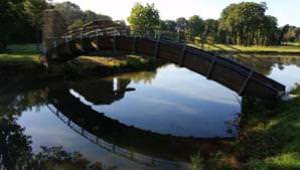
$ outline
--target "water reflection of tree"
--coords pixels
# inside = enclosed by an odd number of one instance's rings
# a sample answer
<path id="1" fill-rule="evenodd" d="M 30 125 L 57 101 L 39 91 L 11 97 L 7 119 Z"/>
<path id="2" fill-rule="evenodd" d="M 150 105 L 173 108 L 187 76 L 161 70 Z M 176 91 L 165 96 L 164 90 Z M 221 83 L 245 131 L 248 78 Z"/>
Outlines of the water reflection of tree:
<path id="1" fill-rule="evenodd" d="M 100 162 L 91 163 L 81 153 L 77 152 L 71 153 L 64 151 L 62 147 L 41 147 L 42 151 L 36 154 L 32 153 L 31 142 L 31 136 L 24 134 L 25 129 L 20 126 L 17 122 L 23 111 L 44 105 L 48 100 L 48 88 L 43 88 L 37 89 L 30 87 L 35 90 L 28 89 L 24 87 L 16 90 L 6 90 L 7 88 L 1 89 L 0 102 L 0 169 L 6 170 L 25 169 L 32 169 L 36 170 L 45 169 L 51 170 L 52 169 L 73 169 L 71 170 L 83 169 L 102 170 L 104 168 Z M 107 169 L 117 169 L 117 166 L 111 166 Z"/>
<path id="2" fill-rule="evenodd" d="M 33 154 L 32 152 L 30 136 L 24 134 L 24 129 L 16 123 L 16 117 L 10 118 L 3 114 L 0 119 L 0 169 L 14 170 L 17 169 L 32 169 L 36 170 L 45 169 L 49 170 L 56 169 L 66 169 L 79 170 L 88 169 L 97 170 L 101 170 L 104 168 L 100 162 L 91 163 L 81 153 L 77 152 L 72 153 L 64 151 L 62 147 L 41 147 L 42 151 L 37 154 Z M 107 169 L 117 169 L 117 166 L 111 166 Z"/>
<path id="3" fill-rule="evenodd" d="M 258 55 L 260 56 L 252 55 L 238 55 L 231 57 L 231 58 L 254 69 L 259 72 L 265 75 L 269 75 L 271 72 L 273 67 L 276 66 L 281 70 L 284 69 L 284 65 L 294 65 L 298 67 L 300 67 L 300 58 L 295 56 L 277 56 L 271 57 L 267 55 Z"/>
<path id="4" fill-rule="evenodd" d="M 79 152 L 75 152 L 71 153 L 66 151 L 61 147 L 41 147 L 42 151 L 37 154 L 34 156 L 33 165 L 34 169 L 45 169 L 49 170 L 54 169 L 63 169 L 82 170 L 86 169 L 93 170 L 103 170 L 104 168 L 101 162 L 90 163 L 90 161 L 80 153 Z M 117 169 L 117 167 L 115 166 L 109 166 L 108 169 Z"/>
<path id="5" fill-rule="evenodd" d="M 6 169 L 10 170 L 17 169 L 22 169 L 22 167 L 25 167 L 30 165 L 30 163 L 32 156 L 30 144 L 31 144 L 30 137 L 23 134 L 24 130 L 24 129 L 19 126 L 16 122 L 16 118 L 15 116 L 7 115 L 1 115 L 0 120 L 0 169 Z"/>
<path id="6" fill-rule="evenodd" d="M 127 79 L 133 81 L 135 83 L 139 83 L 141 82 L 147 84 L 151 84 L 153 79 L 155 78 L 157 73 L 155 72 L 157 71 L 149 71 L 145 72 L 141 72 L 126 74 L 120 75 L 116 77 L 122 79 Z"/>
<path id="7" fill-rule="evenodd" d="M 108 77 L 104 79 L 103 78 L 94 80 L 96 79 L 81 81 L 77 81 L 70 83 L 69 87 L 76 91 L 77 92 L 81 95 L 85 97 L 85 99 L 92 103 L 96 105 L 110 104 L 123 98 L 126 92 L 135 90 L 132 88 L 128 87 L 131 81 L 137 83 L 142 81 L 144 83 L 151 83 L 152 79 L 154 79 L 156 74 L 154 71 L 147 71 L 149 72 L 144 72 L 128 73 L 119 75 L 115 77 Z"/>

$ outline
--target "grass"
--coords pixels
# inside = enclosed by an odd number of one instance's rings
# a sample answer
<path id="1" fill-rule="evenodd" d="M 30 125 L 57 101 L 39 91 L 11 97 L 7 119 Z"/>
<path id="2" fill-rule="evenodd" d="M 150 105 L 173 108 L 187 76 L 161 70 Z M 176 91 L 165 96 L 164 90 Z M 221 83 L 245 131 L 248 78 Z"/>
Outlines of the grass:
<path id="1" fill-rule="evenodd" d="M 45 68 L 40 60 L 41 55 L 34 44 L 26 44 L 24 45 L 10 45 L 4 53 L 0 53 L 0 76 L 7 77 L 17 75 L 21 77 L 32 76 L 42 77 L 45 78 L 62 76 L 66 78 L 77 78 L 91 76 L 95 76 L 108 75 L 121 72 L 130 71 L 151 69 L 157 66 L 157 62 L 150 58 L 143 57 L 132 55 L 125 55 L 121 54 L 116 56 L 112 56 L 111 54 L 103 54 L 106 56 L 82 56 L 70 61 L 62 63 L 50 63 L 48 69 Z"/>
<path id="2" fill-rule="evenodd" d="M 259 170 L 300 170 L 300 85 L 291 92 L 298 97 L 292 100 L 284 102 L 279 102 L 275 103 L 249 100 L 243 100 L 243 116 L 241 122 L 240 134 L 237 140 L 230 142 L 228 147 L 214 154 L 203 162 L 203 158 L 196 155 L 191 157 L 192 167 L 201 165 L 201 168 L 208 169 L 224 169 Z"/>
<path id="3" fill-rule="evenodd" d="M 270 53 L 287 54 L 300 54 L 300 47 L 298 46 L 293 45 L 281 46 L 243 46 L 235 45 L 215 44 L 205 44 L 204 46 L 204 50 L 206 50 L 214 52 L 235 53 L 261 53 L 266 54 Z M 202 47 L 199 45 L 191 45 L 194 46 L 198 47 Z"/>
<path id="4" fill-rule="evenodd" d="M 36 64 L 40 63 L 39 58 L 40 58 L 40 54 L 38 50 L 36 50 L 36 46 L 33 44 L 28 44 L 24 45 L 12 45 L 8 46 L 8 50 L 4 53 L 0 53 L 0 64 Z"/>
<path id="5" fill-rule="evenodd" d="M 260 103 L 262 102 L 248 104 L 246 110 L 246 115 L 243 122 L 242 137 L 232 145 L 233 151 L 229 154 L 233 154 L 240 163 L 239 169 L 256 170 L 254 169 L 269 170 L 300 170 L 300 86 L 292 92 L 299 97 L 297 97 L 291 101 L 276 103 Z"/>

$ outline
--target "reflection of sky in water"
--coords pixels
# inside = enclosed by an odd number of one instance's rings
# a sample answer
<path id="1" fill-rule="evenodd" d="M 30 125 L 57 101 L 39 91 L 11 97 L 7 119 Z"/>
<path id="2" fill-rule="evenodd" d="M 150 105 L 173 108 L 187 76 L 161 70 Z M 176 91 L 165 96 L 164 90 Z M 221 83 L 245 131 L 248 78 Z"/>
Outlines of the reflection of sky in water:
<path id="1" fill-rule="evenodd" d="M 284 64 L 283 69 L 279 69 L 278 64 L 276 64 L 276 65 L 272 67 L 272 69 L 271 73 L 267 76 L 285 85 L 288 91 L 295 87 L 295 83 L 300 82 L 300 69 L 298 66 L 292 65 L 285 65 Z"/>
<path id="2" fill-rule="evenodd" d="M 228 123 L 234 119 L 240 111 L 240 107 L 238 101 L 239 99 L 233 91 L 229 90 L 224 87 L 197 74 L 182 68 L 175 67 L 174 65 L 169 65 L 158 70 L 156 77 L 147 85 L 143 81 L 130 83 L 128 87 L 132 87 L 137 90 L 132 92 L 127 92 L 122 100 L 115 102 L 111 105 L 100 106 L 93 106 L 94 109 L 104 113 L 110 117 L 118 120 L 129 125 L 133 125 L 139 128 L 150 130 L 160 133 L 182 136 L 211 137 L 227 137 L 233 135 L 227 133 L 229 125 Z"/>
<path id="3" fill-rule="evenodd" d="M 155 78 L 148 84 L 142 81 L 132 81 L 128 87 L 133 87 L 137 91 L 126 92 L 125 97 L 111 105 L 105 105 L 93 106 L 94 109 L 104 113 L 108 116 L 117 119 L 121 122 L 157 132 L 186 136 L 198 136 L 207 137 L 228 135 L 226 132 L 227 126 L 226 121 L 231 120 L 240 112 L 239 102 L 240 98 L 233 92 L 212 81 L 210 81 L 201 76 L 182 68 L 178 68 L 173 65 L 159 69 Z M 142 166 L 115 155 L 93 144 L 72 130 L 58 119 L 45 107 L 39 107 L 41 108 L 24 111 L 18 122 L 23 127 L 25 127 L 25 133 L 31 136 L 33 142 L 32 146 L 34 152 L 40 151 L 40 146 L 62 146 L 69 152 L 79 151 L 91 161 L 100 161 L 105 164 L 116 165 L 125 169 L 147 169 Z M 280 70 L 276 64 L 268 76 L 286 85 L 290 90 L 300 79 L 300 68 L 294 65 L 284 66 L 284 70 Z M 76 92 L 71 90 L 72 94 L 76 96 Z"/>
<path id="4" fill-rule="evenodd" d="M 47 107 L 40 107 L 42 108 L 24 111 L 22 117 L 17 122 L 23 127 L 25 127 L 25 134 L 30 135 L 33 142 L 32 147 L 34 153 L 41 151 L 40 146 L 47 146 L 51 147 L 56 146 L 63 146 L 63 149 L 69 152 L 79 152 L 89 159 L 88 160 L 93 162 L 97 161 L 101 162 L 105 166 L 115 166 L 121 167 L 126 170 L 138 169 L 143 170 L 148 168 L 139 164 L 135 163 L 105 150 L 92 143 L 72 130 L 60 120 L 52 113 L 48 109 Z"/>

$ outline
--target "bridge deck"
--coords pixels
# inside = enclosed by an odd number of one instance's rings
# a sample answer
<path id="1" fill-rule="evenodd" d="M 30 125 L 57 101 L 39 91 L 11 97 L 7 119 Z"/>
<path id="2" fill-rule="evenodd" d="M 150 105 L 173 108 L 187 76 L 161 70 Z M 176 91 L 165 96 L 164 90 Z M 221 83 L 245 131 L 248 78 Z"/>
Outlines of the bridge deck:
<path id="1" fill-rule="evenodd" d="M 99 50 L 121 51 L 127 53 L 133 53 L 156 57 L 157 58 L 161 58 L 180 65 L 207 77 L 207 78 L 218 82 L 236 92 L 241 96 L 247 96 L 264 99 L 278 99 L 285 91 L 285 86 L 251 69 L 229 59 L 218 56 L 200 49 L 173 42 L 167 41 L 152 40 L 150 39 L 138 37 L 117 36 L 110 36 L 100 35 L 89 32 L 89 35 L 84 37 L 82 36 L 70 40 L 64 39 L 57 39 L 54 44 L 52 49 L 48 50 L 46 55 L 49 60 L 59 60 L 63 61 L 71 59 L 83 54 Z"/>

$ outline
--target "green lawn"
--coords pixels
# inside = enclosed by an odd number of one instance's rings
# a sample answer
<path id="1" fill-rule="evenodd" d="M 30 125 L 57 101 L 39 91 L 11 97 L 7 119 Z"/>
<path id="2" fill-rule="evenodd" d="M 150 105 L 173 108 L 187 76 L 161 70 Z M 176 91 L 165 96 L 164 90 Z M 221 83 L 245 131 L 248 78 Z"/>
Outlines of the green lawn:
<path id="1" fill-rule="evenodd" d="M 41 55 L 34 44 L 27 44 L 23 45 L 10 45 L 4 53 L 0 53 L 0 71 L 6 76 L 6 72 L 13 75 L 26 76 L 35 73 L 41 77 L 56 76 L 63 76 L 68 78 L 72 78 L 85 77 L 88 75 L 102 75 L 111 74 L 119 72 L 152 69 L 158 65 L 158 62 L 155 61 L 146 57 L 143 57 L 131 55 L 124 55 L 122 54 L 112 57 L 113 54 L 107 54 L 103 56 L 81 56 L 73 60 L 66 62 L 51 64 L 50 62 L 48 69 L 42 66 Z"/>
<path id="2" fill-rule="evenodd" d="M 300 54 L 300 47 L 298 46 L 293 45 L 283 46 L 245 46 L 233 45 L 215 44 L 205 44 L 204 46 L 204 50 L 206 50 L 216 52 L 243 53 L 273 53 L 292 54 Z M 195 46 L 199 48 L 202 46 L 198 45 L 193 45 L 191 46 Z"/>
<path id="3" fill-rule="evenodd" d="M 192 155 L 191 160 L 194 167 L 198 167 L 198 169 L 220 169 L 235 170 L 239 169 L 244 170 L 300 170 L 300 85 L 292 93 L 297 96 L 292 100 L 284 102 L 282 101 L 277 103 L 263 102 L 259 101 L 245 102 L 244 105 L 245 109 L 241 121 L 241 128 L 239 138 L 229 143 L 227 148 L 222 148 L 221 151 L 211 155 L 211 158 L 204 160 L 202 156 Z"/>
<path id="4" fill-rule="evenodd" d="M 297 96 L 297 97 L 290 101 L 275 103 L 261 103 L 261 102 L 249 104 L 246 112 L 246 116 L 242 120 L 243 126 L 241 130 L 242 134 L 239 140 L 232 143 L 231 151 L 224 154 L 229 155 L 234 157 L 238 165 L 234 165 L 235 168 L 249 170 L 300 170 L 300 86 L 292 92 Z M 230 162 L 224 161 L 224 164 L 230 164 Z M 226 160 L 226 156 L 225 156 L 224 160 Z"/>
<path id="5" fill-rule="evenodd" d="M 26 44 L 24 45 L 12 45 L 8 46 L 7 51 L 4 53 L 0 53 L 0 64 L 31 64 L 29 63 L 35 64 L 39 63 L 39 59 L 40 55 L 39 51 L 37 50 L 35 45 L 33 44 Z"/>

